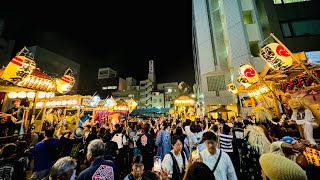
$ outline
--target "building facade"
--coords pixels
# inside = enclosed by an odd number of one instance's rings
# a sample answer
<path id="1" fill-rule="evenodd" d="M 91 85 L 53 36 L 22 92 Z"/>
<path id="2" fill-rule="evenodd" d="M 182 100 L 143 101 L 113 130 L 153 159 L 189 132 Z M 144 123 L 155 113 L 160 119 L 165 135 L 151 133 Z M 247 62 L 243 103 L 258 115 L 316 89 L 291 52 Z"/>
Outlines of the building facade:
<path id="1" fill-rule="evenodd" d="M 263 35 L 258 20 L 256 7 L 252 0 L 230 0 L 226 1 L 218 0 L 193 0 L 193 41 L 195 60 L 195 67 L 198 99 L 202 99 L 205 108 L 207 112 L 223 105 L 232 110 L 237 111 L 238 98 L 227 91 L 226 85 L 230 82 L 236 82 L 240 65 L 250 63 L 260 72 L 265 64 L 263 60 L 258 57 L 259 47 L 263 40 Z"/>
<path id="2" fill-rule="evenodd" d="M 108 67 L 106 68 L 99 68 L 98 73 L 98 79 L 104 79 L 113 78 L 117 77 L 117 72 L 114 70 Z"/>
<path id="3" fill-rule="evenodd" d="M 226 86 L 229 82 L 233 82 L 238 85 L 236 81 L 240 65 L 249 63 L 253 65 L 259 73 L 261 72 L 266 63 L 259 57 L 260 46 L 269 41 L 270 33 L 274 33 L 292 52 L 319 50 L 320 26 L 320 19 L 317 7 L 319 7 L 319 1 L 289 0 L 230 0 L 226 1 L 220 0 L 193 0 L 192 33 L 193 31 L 193 49 L 197 89 L 197 96 L 206 109 L 207 112 L 220 106 L 224 106 L 232 110 L 239 111 L 236 103 L 240 103 L 239 99 L 243 99 L 246 95 L 240 94 L 240 97 L 236 97 L 227 91 Z"/>
<path id="4" fill-rule="evenodd" d="M 174 105 L 174 99 L 175 99 L 180 95 L 180 91 L 178 86 L 178 82 L 174 82 L 170 83 L 163 83 L 157 84 L 157 90 L 161 92 L 163 92 L 164 96 L 164 103 L 163 107 L 166 108 L 172 108 Z"/>

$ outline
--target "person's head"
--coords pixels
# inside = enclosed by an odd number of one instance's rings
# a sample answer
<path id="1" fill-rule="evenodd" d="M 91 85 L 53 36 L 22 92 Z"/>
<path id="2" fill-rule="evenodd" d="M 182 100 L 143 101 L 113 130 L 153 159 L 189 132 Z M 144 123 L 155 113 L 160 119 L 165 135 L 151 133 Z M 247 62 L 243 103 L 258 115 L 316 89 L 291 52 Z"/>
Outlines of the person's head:
<path id="1" fill-rule="evenodd" d="M 196 133 L 200 132 L 202 130 L 201 125 L 197 124 L 199 125 L 196 125 Z"/>
<path id="2" fill-rule="evenodd" d="M 162 129 L 165 130 L 169 127 L 170 127 L 169 124 L 170 123 L 164 122 L 161 124 Z"/>
<path id="3" fill-rule="evenodd" d="M 72 159 L 72 157 L 68 156 L 58 159 L 52 167 L 50 172 L 50 176 L 52 179 L 53 180 L 73 180 L 75 179 L 77 163 L 76 160 Z"/>
<path id="4" fill-rule="evenodd" d="M 183 147 L 182 141 L 180 137 L 176 135 L 172 136 L 171 140 L 171 144 L 172 146 L 174 151 L 177 152 L 181 152 Z"/>
<path id="5" fill-rule="evenodd" d="M 191 120 L 190 119 L 186 119 L 186 124 L 184 125 L 189 126 L 191 125 Z"/>
<path id="6" fill-rule="evenodd" d="M 46 128 L 45 132 L 45 136 L 48 138 L 54 137 L 53 136 L 55 129 L 56 128 L 49 126 L 51 127 Z"/>
<path id="7" fill-rule="evenodd" d="M 134 179 L 138 179 L 141 178 L 142 174 L 144 171 L 144 164 L 142 162 L 142 156 L 140 155 L 138 155 L 134 157 L 133 160 L 132 173 L 134 177 Z"/>
<path id="8" fill-rule="evenodd" d="M 211 154 L 215 154 L 216 152 L 217 138 L 215 134 L 212 132 L 208 131 L 204 133 L 202 137 L 202 139 L 205 143 L 206 147 Z"/>
<path id="9" fill-rule="evenodd" d="M 15 144 L 11 143 L 7 144 L 3 147 L 1 151 L 2 157 L 3 158 L 9 158 L 13 155 L 15 154 L 17 147 Z"/>
<path id="10" fill-rule="evenodd" d="M 205 164 L 201 162 L 195 162 L 190 166 L 188 171 L 186 175 L 188 180 L 196 180 L 207 179 L 214 180 L 215 178 L 212 172 L 209 167 Z"/>
<path id="11" fill-rule="evenodd" d="M 176 130 L 176 135 L 182 135 L 183 133 L 183 131 L 181 127 L 177 127 Z"/>
<path id="12" fill-rule="evenodd" d="M 20 99 L 16 98 L 18 99 L 13 99 L 12 102 L 13 106 L 16 108 L 20 107 L 21 99 Z"/>
<path id="13" fill-rule="evenodd" d="M 145 124 L 144 128 L 144 132 L 147 133 L 150 131 L 150 125 L 149 124 Z"/>
<path id="14" fill-rule="evenodd" d="M 94 139 L 96 140 L 91 141 L 88 146 L 87 151 L 87 159 L 90 160 L 94 160 L 103 156 L 105 151 L 105 145 L 102 140 L 98 139 Z"/>
<path id="15" fill-rule="evenodd" d="M 223 134 L 228 134 L 226 135 L 230 134 L 230 129 L 231 129 L 226 123 L 223 127 Z"/>
<path id="16" fill-rule="evenodd" d="M 190 131 L 193 133 L 196 133 L 196 125 L 194 124 L 193 123 L 190 127 Z"/>
<path id="17" fill-rule="evenodd" d="M 26 141 L 20 141 L 16 143 L 17 147 L 16 152 L 19 153 L 24 153 L 28 146 L 28 145 Z"/>
<path id="18" fill-rule="evenodd" d="M 247 119 L 243 120 L 243 122 L 244 126 L 248 126 L 250 123 L 251 122 Z"/>
<path id="19" fill-rule="evenodd" d="M 116 130 L 116 133 L 121 134 L 123 129 L 122 127 L 118 127 Z"/>
<path id="20" fill-rule="evenodd" d="M 147 171 L 142 174 L 141 180 L 160 180 L 161 179 L 156 173 L 149 170 Z"/>
<path id="21" fill-rule="evenodd" d="M 84 125 L 84 130 L 85 132 L 89 132 L 91 128 L 91 125 L 86 125 L 85 127 Z"/>
<path id="22" fill-rule="evenodd" d="M 201 121 L 199 121 L 198 124 L 202 130 L 204 127 L 204 123 Z"/>
<path id="23" fill-rule="evenodd" d="M 220 127 L 216 124 L 213 125 L 213 130 L 214 132 L 218 132 L 219 128 Z"/>

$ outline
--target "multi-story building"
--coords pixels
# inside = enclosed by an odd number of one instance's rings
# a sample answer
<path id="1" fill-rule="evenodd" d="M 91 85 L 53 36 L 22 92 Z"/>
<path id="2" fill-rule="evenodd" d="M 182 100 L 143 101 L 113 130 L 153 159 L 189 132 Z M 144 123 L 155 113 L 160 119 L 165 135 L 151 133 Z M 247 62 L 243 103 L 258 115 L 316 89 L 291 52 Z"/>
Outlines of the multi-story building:
<path id="1" fill-rule="evenodd" d="M 261 20 L 261 24 L 264 34 L 264 38 L 268 37 L 271 32 L 275 34 L 292 52 L 311 51 L 320 51 L 319 41 L 320 43 L 320 12 L 319 14 L 320 0 L 261 0 L 256 2 L 257 9 Z"/>
<path id="2" fill-rule="evenodd" d="M 117 77 L 117 72 L 114 70 L 108 67 L 106 68 L 99 68 L 98 73 L 98 79 L 104 79 L 113 78 Z"/>
<path id="3" fill-rule="evenodd" d="M 135 79 L 131 77 L 127 77 L 126 79 L 127 85 L 126 89 L 129 90 L 133 90 L 133 87 L 138 85 L 137 84 L 137 83 L 136 79 Z"/>
<path id="4" fill-rule="evenodd" d="M 264 44 L 270 33 L 274 33 L 290 49 L 294 52 L 300 51 L 319 50 L 320 26 L 320 16 L 317 9 L 320 3 L 319 1 L 289 0 L 226 0 L 193 0 L 193 14 L 192 19 L 193 29 L 193 48 L 198 98 L 203 102 L 207 112 L 219 106 L 225 106 L 229 109 L 236 111 L 238 110 L 236 103 L 239 103 L 239 99 L 227 91 L 226 84 L 231 81 L 237 84 L 236 79 L 238 75 L 238 70 L 241 64 L 251 63 L 260 73 L 265 65 L 263 60 L 259 56 L 259 48 Z M 244 96 L 241 94 L 240 99 Z M 230 113 L 230 115 L 238 115 Z"/>
<path id="5" fill-rule="evenodd" d="M 101 98 L 105 98 L 109 97 L 115 92 L 121 91 L 125 91 L 127 86 L 126 84 L 126 80 L 120 77 L 109 77 L 111 78 L 103 79 L 99 79 L 98 81 L 97 92 Z"/>
<path id="6" fill-rule="evenodd" d="M 48 50 L 44 48 L 42 48 L 38 46 L 32 46 L 27 48 L 32 51 L 34 55 L 35 63 L 36 61 L 36 66 L 49 75 L 55 77 L 62 77 L 62 76 L 68 68 L 71 68 L 75 77 L 75 84 L 69 93 L 69 94 L 73 94 L 77 93 L 78 87 L 80 80 L 80 64 L 79 64 L 72 60 L 66 58 L 62 56 Z"/>
<path id="7" fill-rule="evenodd" d="M 174 106 L 174 99 L 175 99 L 180 95 L 180 91 L 178 86 L 178 82 L 174 82 L 170 83 L 163 83 L 157 84 L 157 90 L 164 93 L 164 103 L 163 107 L 166 108 L 170 108 Z"/>
<path id="8" fill-rule="evenodd" d="M 164 99 L 165 94 L 163 92 L 157 91 L 153 91 L 151 94 L 152 100 L 151 105 L 152 103 L 151 108 L 165 108 L 165 97 Z"/>
<path id="9" fill-rule="evenodd" d="M 155 75 L 154 62 L 155 61 L 151 60 L 149 62 L 149 68 L 148 79 L 140 81 L 139 88 L 140 99 L 138 105 L 139 108 L 148 108 L 152 107 L 152 92 L 155 88 L 156 82 Z"/>

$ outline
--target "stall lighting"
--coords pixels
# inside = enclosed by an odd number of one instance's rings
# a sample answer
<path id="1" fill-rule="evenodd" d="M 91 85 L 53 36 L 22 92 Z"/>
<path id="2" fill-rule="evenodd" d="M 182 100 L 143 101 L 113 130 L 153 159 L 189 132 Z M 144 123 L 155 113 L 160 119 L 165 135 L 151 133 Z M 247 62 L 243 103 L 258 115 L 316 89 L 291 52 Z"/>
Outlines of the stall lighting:
<path id="1" fill-rule="evenodd" d="M 248 94 L 250 97 L 254 97 L 258 96 L 262 94 L 264 94 L 268 92 L 269 92 L 269 88 L 265 86 L 261 87 L 252 91 L 248 92 Z"/>
<path id="2" fill-rule="evenodd" d="M 35 92 L 28 92 L 27 95 L 28 98 L 34 98 L 35 96 Z"/>
<path id="3" fill-rule="evenodd" d="M 8 97 L 12 99 L 13 98 L 17 98 L 18 94 L 19 93 L 14 92 L 10 92 L 9 94 L 8 92 Z"/>
<path id="4" fill-rule="evenodd" d="M 45 92 L 39 92 L 38 94 L 38 98 L 45 98 L 46 94 Z"/>
<path id="5" fill-rule="evenodd" d="M 47 101 L 46 104 L 47 107 L 58 106 L 72 105 L 76 105 L 78 104 L 78 100 L 59 100 L 57 101 Z M 42 107 L 44 104 L 44 102 L 37 102 L 36 106 L 38 107 Z"/>
<path id="6" fill-rule="evenodd" d="M 27 97 L 27 93 L 25 92 L 19 92 L 18 94 L 18 98 L 22 98 L 22 99 Z"/>

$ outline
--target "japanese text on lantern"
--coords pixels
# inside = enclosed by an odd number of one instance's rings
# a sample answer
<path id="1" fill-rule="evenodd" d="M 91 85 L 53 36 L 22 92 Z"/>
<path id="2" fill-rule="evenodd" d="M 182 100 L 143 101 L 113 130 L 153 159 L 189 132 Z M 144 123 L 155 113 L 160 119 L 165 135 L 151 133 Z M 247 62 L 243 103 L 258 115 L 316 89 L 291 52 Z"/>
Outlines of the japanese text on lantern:
<path id="1" fill-rule="evenodd" d="M 290 55 L 284 48 L 284 47 L 276 43 L 271 43 L 262 47 L 260 51 L 260 56 L 267 62 L 270 67 L 276 70 L 284 70 L 291 66 L 292 64 L 292 59 Z"/>

